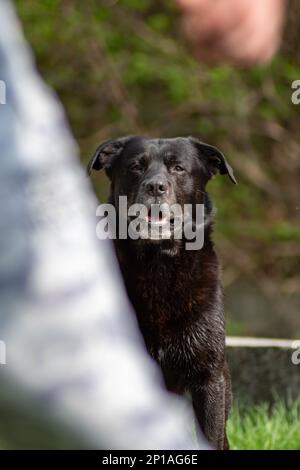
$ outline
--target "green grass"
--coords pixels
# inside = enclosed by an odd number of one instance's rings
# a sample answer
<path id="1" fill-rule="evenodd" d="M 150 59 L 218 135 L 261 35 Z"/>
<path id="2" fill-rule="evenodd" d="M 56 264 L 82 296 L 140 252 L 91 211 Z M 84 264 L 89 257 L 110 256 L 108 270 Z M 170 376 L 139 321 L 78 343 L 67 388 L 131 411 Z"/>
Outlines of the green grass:
<path id="1" fill-rule="evenodd" d="M 231 450 L 300 450 L 300 400 L 286 405 L 279 400 L 271 410 L 269 404 L 264 404 L 257 406 L 240 408 L 234 406 L 229 420 L 227 430 Z"/>
<path id="2" fill-rule="evenodd" d="M 291 402 L 287 405 L 278 399 L 276 403 L 271 410 L 270 405 L 266 403 L 258 406 L 249 407 L 234 405 L 227 425 L 227 432 L 231 450 L 300 450 L 300 400 Z M 13 447 L 0 438 L 0 450 L 9 449 Z M 21 448 L 15 446 L 12 448 Z"/>

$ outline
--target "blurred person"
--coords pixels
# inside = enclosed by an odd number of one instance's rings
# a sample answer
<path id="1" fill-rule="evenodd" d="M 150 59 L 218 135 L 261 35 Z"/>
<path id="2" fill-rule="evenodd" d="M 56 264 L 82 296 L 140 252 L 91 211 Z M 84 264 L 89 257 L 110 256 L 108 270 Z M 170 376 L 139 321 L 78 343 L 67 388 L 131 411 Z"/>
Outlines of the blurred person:
<path id="1" fill-rule="evenodd" d="M 228 63 L 236 66 L 247 67 L 266 63 L 270 61 L 280 46 L 284 23 L 287 4 L 287 0 L 176 0 L 183 12 L 183 25 L 186 36 L 193 45 L 197 59 L 210 65 Z"/>
<path id="2" fill-rule="evenodd" d="M 0 136 L 1 148 L 0 173 L 0 339 L 6 346 L 7 363 L 0 365 L 0 436 L 16 448 L 174 449 L 193 449 L 192 411 L 186 402 L 167 393 L 164 389 L 159 371 L 146 352 L 122 284 L 110 241 L 96 239 L 95 202 L 91 189 L 79 162 L 77 148 L 68 129 L 62 109 L 37 74 L 29 51 L 20 32 L 20 26 L 8 1 L 0 0 L 0 78 L 6 86 L 6 103 L 0 106 Z M 202 448 L 208 448 L 204 438 Z"/>

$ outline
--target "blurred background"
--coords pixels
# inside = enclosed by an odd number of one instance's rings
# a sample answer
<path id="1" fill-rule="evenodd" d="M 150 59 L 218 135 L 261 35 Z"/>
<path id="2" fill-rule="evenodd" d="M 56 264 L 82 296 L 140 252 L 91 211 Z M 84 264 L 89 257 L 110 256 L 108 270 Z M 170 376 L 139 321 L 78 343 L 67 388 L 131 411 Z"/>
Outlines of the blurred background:
<path id="1" fill-rule="evenodd" d="M 185 135 L 194 135 L 221 148 L 234 168 L 239 184 L 236 188 L 224 178 L 218 177 L 208 186 L 217 208 L 215 239 L 223 267 L 223 281 L 226 297 L 227 334 L 295 338 L 300 336 L 300 108 L 291 102 L 291 83 L 300 78 L 300 2 L 291 1 L 283 45 L 280 53 L 270 66 L 258 67 L 248 71 L 237 71 L 226 66 L 210 69 L 194 60 L 180 30 L 180 16 L 172 0 L 61 0 L 27 1 L 17 0 L 15 3 L 27 37 L 34 51 L 39 69 L 46 82 L 56 91 L 64 106 L 74 134 L 80 146 L 83 164 L 87 163 L 97 145 L 108 138 L 128 134 L 141 134 L 166 137 Z M 95 190 L 103 202 L 107 197 L 108 183 L 103 174 L 96 174 L 93 178 Z"/>

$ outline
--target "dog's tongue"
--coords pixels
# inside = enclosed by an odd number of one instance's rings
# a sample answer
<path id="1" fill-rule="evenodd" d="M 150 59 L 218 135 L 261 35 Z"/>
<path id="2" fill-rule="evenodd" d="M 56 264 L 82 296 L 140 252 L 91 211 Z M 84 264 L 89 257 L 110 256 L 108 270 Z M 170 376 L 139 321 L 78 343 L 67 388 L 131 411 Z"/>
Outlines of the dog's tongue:
<path id="1" fill-rule="evenodd" d="M 163 219 L 161 211 L 153 210 L 152 212 L 151 207 L 148 212 L 148 220 L 156 222 L 161 221 Z"/>

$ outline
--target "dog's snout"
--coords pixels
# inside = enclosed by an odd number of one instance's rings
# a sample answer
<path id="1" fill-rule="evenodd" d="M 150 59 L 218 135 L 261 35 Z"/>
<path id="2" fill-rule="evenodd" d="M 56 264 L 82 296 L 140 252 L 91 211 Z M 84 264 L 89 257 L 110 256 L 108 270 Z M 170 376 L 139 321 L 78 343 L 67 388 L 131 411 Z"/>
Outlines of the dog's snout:
<path id="1" fill-rule="evenodd" d="M 162 195 L 166 193 L 168 189 L 168 185 L 166 181 L 165 181 L 160 178 L 153 178 L 145 184 L 145 188 L 148 194 L 154 196 L 158 196 Z"/>

